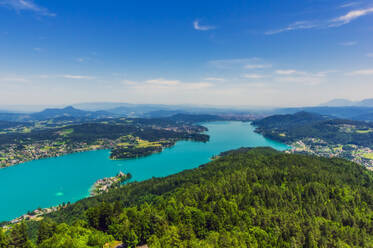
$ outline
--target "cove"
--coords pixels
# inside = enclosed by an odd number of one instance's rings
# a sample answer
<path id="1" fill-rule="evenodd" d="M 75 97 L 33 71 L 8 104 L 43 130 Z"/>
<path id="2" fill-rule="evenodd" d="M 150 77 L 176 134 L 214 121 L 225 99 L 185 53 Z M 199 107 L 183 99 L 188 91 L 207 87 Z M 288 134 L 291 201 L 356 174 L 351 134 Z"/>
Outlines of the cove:
<path id="1" fill-rule="evenodd" d="M 191 169 L 208 162 L 212 156 L 224 151 L 241 147 L 269 146 L 279 150 L 289 149 L 287 145 L 270 140 L 255 132 L 253 127 L 247 122 L 226 121 L 228 122 L 212 122 L 202 124 L 209 129 L 210 141 L 206 143 L 187 141 L 177 142 L 175 146 L 164 150 L 163 152 L 146 157 L 127 160 L 109 160 L 110 151 L 102 150 L 71 154 L 55 158 L 50 158 L 28 162 L 8 168 L 0 169 L 0 221 L 13 219 L 39 207 L 43 208 L 58 205 L 64 202 L 75 202 L 89 195 L 89 190 L 95 181 L 101 178 L 114 176 L 120 171 L 131 173 L 134 181 L 140 181 L 155 177 L 161 177 L 180 172 L 186 169 Z"/>

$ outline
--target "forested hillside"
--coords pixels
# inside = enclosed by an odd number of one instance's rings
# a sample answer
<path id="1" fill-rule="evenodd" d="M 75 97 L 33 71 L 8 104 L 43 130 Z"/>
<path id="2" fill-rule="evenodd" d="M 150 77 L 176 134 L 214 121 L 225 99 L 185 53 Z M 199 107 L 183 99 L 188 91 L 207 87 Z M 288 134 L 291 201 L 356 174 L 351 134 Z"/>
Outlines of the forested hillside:
<path id="1" fill-rule="evenodd" d="M 252 122 L 257 128 L 257 132 L 258 132 L 269 138 L 288 143 L 305 138 L 316 138 L 321 139 L 331 144 L 351 144 L 373 148 L 373 124 L 365 122 L 339 119 L 332 119 L 316 114 L 304 112 L 300 112 L 292 115 L 276 115 Z"/>
<path id="2" fill-rule="evenodd" d="M 156 178 L 138 183 L 132 183 L 97 197 L 82 200 L 54 213 L 40 222 L 30 224 L 31 230 L 39 227 L 35 240 L 39 247 L 98 247 L 115 240 L 123 242 L 124 247 L 134 247 L 145 243 L 150 247 L 373 247 L 373 174 L 357 164 L 341 159 L 330 159 L 299 155 L 281 153 L 268 148 L 255 148 L 226 152 L 218 159 L 203 166 L 164 178 Z M 17 244 L 25 241 L 25 225 L 19 225 L 0 237 L 0 243 Z"/>

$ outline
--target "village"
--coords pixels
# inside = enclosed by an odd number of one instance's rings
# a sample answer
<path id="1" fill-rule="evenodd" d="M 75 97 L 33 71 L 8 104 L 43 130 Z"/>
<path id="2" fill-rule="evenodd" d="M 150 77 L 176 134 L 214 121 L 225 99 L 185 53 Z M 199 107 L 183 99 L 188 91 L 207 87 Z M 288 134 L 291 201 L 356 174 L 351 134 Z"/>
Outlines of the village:
<path id="1" fill-rule="evenodd" d="M 48 140 L 25 145 L 21 147 L 16 144 L 9 144 L 0 146 L 0 168 L 7 167 L 30 161 L 44 158 L 57 157 L 68 154 L 72 153 L 103 149 L 109 149 L 115 145 L 114 141 L 106 139 L 101 139 L 103 140 L 99 140 L 93 144 L 88 144 L 84 142 L 72 142 L 68 144 L 63 142 L 57 141 Z"/>
<path id="2" fill-rule="evenodd" d="M 294 142 L 290 144 L 291 148 L 288 152 L 293 153 L 305 153 L 314 155 L 318 156 L 329 157 L 329 158 L 336 157 L 344 158 L 365 166 L 368 170 L 373 170 L 373 150 L 368 147 L 364 147 L 351 144 L 346 145 L 338 144 L 329 144 L 325 141 L 321 139 L 315 138 L 305 138 Z"/>

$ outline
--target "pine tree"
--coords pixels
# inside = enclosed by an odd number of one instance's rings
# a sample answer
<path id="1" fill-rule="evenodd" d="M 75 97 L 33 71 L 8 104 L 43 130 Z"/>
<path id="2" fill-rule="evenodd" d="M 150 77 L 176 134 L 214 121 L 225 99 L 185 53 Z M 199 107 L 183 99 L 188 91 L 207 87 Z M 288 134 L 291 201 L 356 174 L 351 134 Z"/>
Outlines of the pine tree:
<path id="1" fill-rule="evenodd" d="M 0 231 L 0 248 L 7 248 L 9 244 L 8 242 L 8 238 L 1 228 Z"/>
<path id="2" fill-rule="evenodd" d="M 46 218 L 42 220 L 39 227 L 38 232 L 37 244 L 39 244 L 43 241 L 51 237 L 55 231 L 56 227 L 56 223 L 51 220 L 47 218 Z"/>
<path id="3" fill-rule="evenodd" d="M 21 222 L 21 223 L 14 226 L 10 233 L 10 238 L 9 247 L 12 248 L 30 248 L 32 247 L 31 243 L 28 239 L 27 228 L 26 224 L 23 222 Z"/>

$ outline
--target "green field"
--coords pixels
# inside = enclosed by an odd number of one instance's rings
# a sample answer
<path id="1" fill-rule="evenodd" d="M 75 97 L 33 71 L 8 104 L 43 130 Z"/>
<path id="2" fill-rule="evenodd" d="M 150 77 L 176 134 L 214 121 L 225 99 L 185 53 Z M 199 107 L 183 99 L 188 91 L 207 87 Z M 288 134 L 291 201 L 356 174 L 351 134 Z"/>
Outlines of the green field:
<path id="1" fill-rule="evenodd" d="M 372 159 L 373 161 L 373 153 L 366 153 L 361 156 L 367 159 Z"/>

